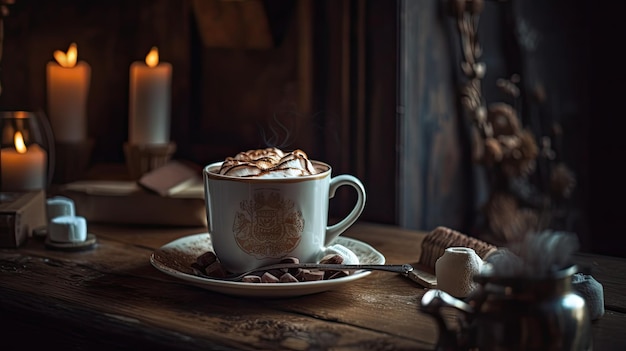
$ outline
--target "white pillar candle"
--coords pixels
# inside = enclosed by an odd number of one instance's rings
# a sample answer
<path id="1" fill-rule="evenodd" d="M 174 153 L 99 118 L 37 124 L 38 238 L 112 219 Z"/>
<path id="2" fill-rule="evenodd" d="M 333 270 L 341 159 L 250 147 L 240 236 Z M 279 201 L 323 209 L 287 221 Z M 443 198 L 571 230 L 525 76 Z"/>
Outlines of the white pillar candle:
<path id="1" fill-rule="evenodd" d="M 170 140 L 170 99 L 172 68 L 171 64 L 164 62 L 159 63 L 158 50 L 154 46 L 146 57 L 145 63 L 137 61 L 132 63 L 130 67 L 129 112 L 129 143 L 135 145 L 158 144 L 167 144 Z"/>
<path id="2" fill-rule="evenodd" d="M 23 191 L 44 189 L 46 184 L 46 174 L 47 152 L 37 144 L 33 144 L 28 147 L 24 145 L 23 138 L 20 132 L 16 132 L 15 139 L 15 148 L 2 148 L 0 151 L 0 161 L 2 191 Z"/>
<path id="3" fill-rule="evenodd" d="M 76 44 L 72 43 L 66 54 L 58 50 L 53 53 L 57 62 L 49 62 L 46 67 L 47 81 L 48 114 L 56 141 L 63 142 L 74 142 L 87 140 L 87 131 L 86 110 L 90 83 L 91 69 L 90 65 L 83 61 L 77 62 L 77 49 Z"/>

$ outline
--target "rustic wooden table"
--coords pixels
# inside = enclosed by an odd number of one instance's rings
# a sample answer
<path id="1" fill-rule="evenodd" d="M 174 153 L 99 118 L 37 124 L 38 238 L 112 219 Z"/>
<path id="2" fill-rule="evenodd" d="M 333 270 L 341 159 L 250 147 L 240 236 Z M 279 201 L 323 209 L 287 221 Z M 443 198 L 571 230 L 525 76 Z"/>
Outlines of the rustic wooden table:
<path id="1" fill-rule="evenodd" d="M 149 259 L 154 250 L 178 238 L 204 232 L 205 228 L 175 228 L 90 225 L 90 232 L 97 236 L 97 246 L 90 251 L 68 252 L 47 249 L 42 239 L 34 238 L 20 249 L 0 249 L 0 319 L 3 350 L 22 350 L 41 345 L 77 349 L 139 349 L 168 350 L 235 349 L 242 350 L 265 349 L 297 350 L 326 349 L 382 350 L 433 350 L 439 333 L 432 318 L 420 312 L 418 306 L 425 289 L 396 273 L 373 272 L 366 277 L 334 290 L 306 296 L 283 298 L 262 298 L 230 296 L 202 289 L 160 272 L 150 264 Z M 577 260 L 604 286 L 606 314 L 593 323 L 594 350 L 626 350 L 626 259 L 586 255 L 578 255 Z M 382 225 L 359 223 L 351 228 L 345 235 L 368 243 L 384 254 L 389 264 L 418 262 L 423 233 Z M 454 322 L 455 314 L 450 310 L 449 321 Z"/>

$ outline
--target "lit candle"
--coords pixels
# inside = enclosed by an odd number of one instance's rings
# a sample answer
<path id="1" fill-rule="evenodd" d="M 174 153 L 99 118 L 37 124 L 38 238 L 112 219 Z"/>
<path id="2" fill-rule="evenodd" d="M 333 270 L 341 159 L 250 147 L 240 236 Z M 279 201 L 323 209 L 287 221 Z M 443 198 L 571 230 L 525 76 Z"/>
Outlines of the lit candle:
<path id="1" fill-rule="evenodd" d="M 46 181 L 46 163 L 47 155 L 46 151 L 36 144 L 32 144 L 27 147 L 24 143 L 22 132 L 16 131 L 14 138 L 15 148 L 4 148 L 0 150 L 0 157 L 2 173 L 2 191 L 19 191 L 45 189 Z"/>
<path id="2" fill-rule="evenodd" d="M 159 63 L 158 49 L 154 46 L 145 58 L 145 63 L 137 61 L 132 63 L 130 67 L 129 112 L 129 143 L 134 145 L 151 144 L 164 144 L 169 143 L 170 133 L 170 97 L 172 68 L 171 64 L 164 62 Z"/>
<path id="3" fill-rule="evenodd" d="M 91 75 L 91 66 L 83 61 L 77 62 L 77 45 L 73 42 L 66 53 L 58 50 L 54 52 L 55 62 L 48 62 L 47 69 L 48 114 L 56 141 L 63 142 L 74 142 L 86 140 L 87 136 L 86 107 Z"/>

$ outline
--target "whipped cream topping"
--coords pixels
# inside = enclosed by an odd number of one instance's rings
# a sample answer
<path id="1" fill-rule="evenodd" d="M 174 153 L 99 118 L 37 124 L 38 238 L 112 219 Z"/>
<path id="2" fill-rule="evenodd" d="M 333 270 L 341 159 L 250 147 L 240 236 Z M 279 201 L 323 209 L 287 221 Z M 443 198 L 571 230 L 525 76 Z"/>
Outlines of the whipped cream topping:
<path id="1" fill-rule="evenodd" d="M 249 150 L 239 153 L 233 157 L 227 157 L 220 167 L 219 174 L 240 177 L 277 178 L 312 175 L 318 173 L 306 154 L 306 153 L 298 149 L 291 152 L 284 152 L 277 148 L 274 147 L 270 148 Z"/>

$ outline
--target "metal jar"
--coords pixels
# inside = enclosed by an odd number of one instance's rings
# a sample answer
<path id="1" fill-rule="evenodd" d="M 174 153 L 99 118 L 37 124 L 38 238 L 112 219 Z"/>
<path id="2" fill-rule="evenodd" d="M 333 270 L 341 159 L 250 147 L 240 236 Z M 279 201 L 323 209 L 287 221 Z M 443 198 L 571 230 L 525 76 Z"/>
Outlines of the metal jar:
<path id="1" fill-rule="evenodd" d="M 576 273 L 577 267 L 571 266 L 544 277 L 511 276 L 507 277 L 497 276 L 484 272 L 474 276 L 474 280 L 480 284 L 479 288 L 465 300 L 459 300 L 440 290 L 432 289 L 425 293 L 421 301 L 420 310 L 435 317 L 440 330 L 438 350 L 467 350 L 477 348 L 482 351 L 489 350 L 592 350 L 591 322 L 588 309 L 583 298 L 572 291 L 572 276 Z M 453 307 L 459 311 L 459 321 L 460 329 L 454 330 L 448 327 L 442 313 L 442 307 Z"/>

